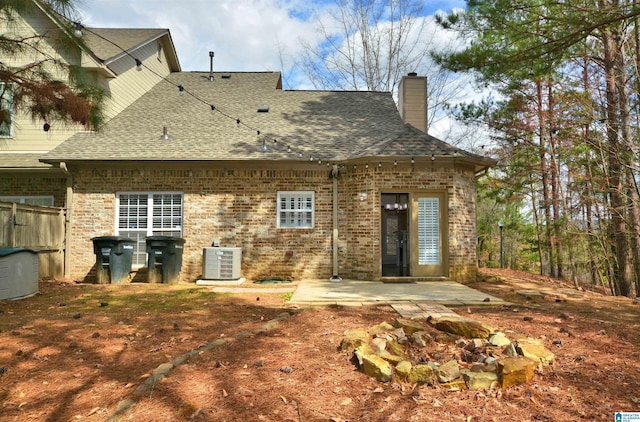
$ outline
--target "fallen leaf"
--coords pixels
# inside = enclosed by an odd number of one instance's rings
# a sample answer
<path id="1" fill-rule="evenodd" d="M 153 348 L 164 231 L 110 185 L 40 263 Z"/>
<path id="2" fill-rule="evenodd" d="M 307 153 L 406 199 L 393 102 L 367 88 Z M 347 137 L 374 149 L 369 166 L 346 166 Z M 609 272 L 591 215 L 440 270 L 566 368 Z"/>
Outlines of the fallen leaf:
<path id="1" fill-rule="evenodd" d="M 283 396 L 280 396 L 280 397 L 285 404 L 289 403 L 288 402 L 287 399 Z"/>
<path id="2" fill-rule="evenodd" d="M 92 409 L 87 415 L 88 416 L 90 416 L 97 412 L 99 409 L 100 411 L 100 407 L 96 407 Z"/>
<path id="3" fill-rule="evenodd" d="M 346 406 L 352 403 L 354 401 L 350 398 L 348 398 L 344 400 L 341 404 L 342 406 Z"/>
<path id="4" fill-rule="evenodd" d="M 228 396 L 228 394 L 225 389 L 222 389 L 222 394 L 223 398 L 229 397 Z"/>
<path id="5" fill-rule="evenodd" d="M 381 387 L 379 387 L 374 390 L 372 391 L 375 393 L 383 393 L 384 391 L 385 390 Z"/>
<path id="6" fill-rule="evenodd" d="M 133 386 L 135 384 L 131 383 L 126 383 L 128 384 L 125 384 L 124 388 L 129 388 Z"/>

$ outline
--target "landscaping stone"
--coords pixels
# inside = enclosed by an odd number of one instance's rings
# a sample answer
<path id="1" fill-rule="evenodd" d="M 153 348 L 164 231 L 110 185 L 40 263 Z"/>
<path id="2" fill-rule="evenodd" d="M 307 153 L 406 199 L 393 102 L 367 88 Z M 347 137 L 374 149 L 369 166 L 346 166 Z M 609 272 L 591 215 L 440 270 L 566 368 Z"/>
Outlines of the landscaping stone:
<path id="1" fill-rule="evenodd" d="M 372 347 L 367 343 L 368 344 L 363 344 L 358 347 L 354 350 L 354 355 L 355 359 L 357 362 L 359 367 L 363 367 L 363 362 L 364 356 L 372 354 L 376 354 L 375 353 Z"/>
<path id="2" fill-rule="evenodd" d="M 446 317 L 439 320 L 435 323 L 434 327 L 439 330 L 454 334 L 460 335 L 466 338 L 472 339 L 477 338 L 487 338 L 492 331 L 492 328 L 474 320 L 462 318 L 450 318 Z"/>
<path id="3" fill-rule="evenodd" d="M 427 332 L 423 331 L 419 331 L 417 332 L 416 332 L 411 335 L 411 339 L 412 343 L 419 347 L 425 347 L 429 344 L 433 342 L 433 340 L 429 334 Z"/>
<path id="4" fill-rule="evenodd" d="M 395 341 L 392 340 L 387 343 L 387 349 L 390 353 L 398 356 L 402 356 L 405 354 L 405 350 L 402 345 L 401 345 Z"/>
<path id="5" fill-rule="evenodd" d="M 494 372 L 472 372 L 467 370 L 463 370 L 462 372 L 464 380 L 469 390 L 488 390 L 498 383 L 498 375 Z"/>
<path id="6" fill-rule="evenodd" d="M 503 347 L 508 345 L 511 343 L 509 339 L 505 336 L 505 334 L 501 332 L 497 332 L 490 335 L 489 340 L 488 339 L 489 343 L 490 344 L 494 346 Z"/>
<path id="7" fill-rule="evenodd" d="M 385 351 L 387 344 L 387 340 L 378 337 L 371 340 L 371 345 L 375 353 L 379 355 L 383 352 Z"/>
<path id="8" fill-rule="evenodd" d="M 440 366 L 434 370 L 438 382 L 443 383 L 447 383 L 452 381 L 460 377 L 460 370 L 458 362 L 455 360 L 451 360 Z"/>
<path id="9" fill-rule="evenodd" d="M 392 331 L 392 335 L 396 337 L 399 344 L 406 344 L 408 341 L 404 329 L 401 327 Z"/>
<path id="10" fill-rule="evenodd" d="M 455 391 L 466 390 L 467 388 L 466 382 L 465 382 L 463 378 L 459 378 L 447 383 L 440 383 L 440 387 L 444 388 L 445 389 Z"/>
<path id="11" fill-rule="evenodd" d="M 353 352 L 353 362 L 369 376 L 381 382 L 389 382 L 395 378 L 399 382 L 405 382 L 431 385 L 437 382 L 443 388 L 454 390 L 468 389 L 473 390 L 491 389 L 498 385 L 504 388 L 528 382 L 534 377 L 536 368 L 540 363 L 547 364 L 553 361 L 553 353 L 544 348 L 543 341 L 522 336 L 512 343 L 503 333 L 493 331 L 487 326 L 468 319 L 456 318 L 451 320 L 442 319 L 434 325 L 451 332 L 434 333 L 419 322 L 399 318 L 392 324 L 382 323 L 368 329 L 358 328 L 346 331 L 339 350 Z M 437 341 L 438 347 L 426 353 L 419 350 Z M 444 360 L 458 354 L 458 359 Z M 461 332 L 467 339 L 457 337 Z M 449 348 L 443 351 L 442 346 Z"/>
<path id="12" fill-rule="evenodd" d="M 420 331 L 424 331 L 428 328 L 425 325 L 417 321 L 401 318 L 395 320 L 393 325 L 397 328 L 403 328 L 405 335 L 411 335 L 416 332 Z"/>
<path id="13" fill-rule="evenodd" d="M 360 328 L 352 329 L 347 331 L 344 336 L 341 343 L 340 348 L 341 351 L 350 351 L 355 349 L 364 344 L 368 343 L 370 339 L 370 334 L 366 329 Z"/>
<path id="14" fill-rule="evenodd" d="M 386 322 L 383 322 L 379 324 L 372 327 L 368 330 L 370 335 L 374 336 L 378 334 L 387 332 L 393 330 L 394 328 L 392 325 Z"/>
<path id="15" fill-rule="evenodd" d="M 396 366 L 396 373 L 399 379 L 402 380 L 406 380 L 409 375 L 410 374 L 413 367 L 412 363 L 411 362 L 406 360 L 401 360 Z"/>
<path id="16" fill-rule="evenodd" d="M 376 355 L 365 355 L 363 358 L 363 369 L 365 373 L 369 376 L 381 382 L 387 382 L 391 381 L 393 373 L 392 367 L 387 361 L 380 357 Z"/>
<path id="17" fill-rule="evenodd" d="M 538 363 L 530 358 L 520 357 L 509 357 L 502 359 L 497 362 L 498 370 L 498 377 L 502 388 L 507 388 L 511 386 L 526 383 L 533 379 Z"/>
<path id="18" fill-rule="evenodd" d="M 518 339 L 518 344 L 516 348 L 518 354 L 531 359 L 539 362 L 545 365 L 549 365 L 554 359 L 554 354 L 550 351 L 544 347 L 542 341 L 535 339 L 527 338 L 522 339 Z"/>
<path id="19" fill-rule="evenodd" d="M 420 364 L 413 367 L 407 379 L 411 383 L 425 384 L 432 385 L 434 381 L 433 370 L 429 365 L 424 364 Z"/>

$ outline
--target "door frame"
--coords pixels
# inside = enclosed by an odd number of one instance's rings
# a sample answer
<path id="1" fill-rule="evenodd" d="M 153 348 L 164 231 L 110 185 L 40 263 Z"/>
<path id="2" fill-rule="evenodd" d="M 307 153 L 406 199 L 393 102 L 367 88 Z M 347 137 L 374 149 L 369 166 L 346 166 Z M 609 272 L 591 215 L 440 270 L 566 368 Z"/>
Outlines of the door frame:
<path id="1" fill-rule="evenodd" d="M 409 232 L 410 252 L 410 274 L 415 277 L 449 277 L 449 271 L 448 206 L 448 190 L 426 190 L 424 191 L 416 191 L 410 192 L 410 203 L 409 210 L 410 214 L 409 223 L 410 228 Z M 439 198 L 439 247 L 440 263 L 436 265 L 419 265 L 418 212 L 418 200 L 421 198 Z"/>
<path id="2" fill-rule="evenodd" d="M 380 203 L 380 270 L 381 277 L 406 277 L 411 275 L 411 254 L 410 249 L 411 245 L 409 241 L 410 237 L 411 225 L 410 210 L 411 194 L 405 190 L 400 191 L 380 191 L 379 195 Z M 388 217 L 389 213 L 398 212 L 398 223 L 404 223 L 406 226 L 406 235 L 403 241 L 404 242 L 402 260 L 399 255 L 395 255 L 395 264 L 389 264 L 385 258 L 389 258 L 388 253 L 386 236 Z M 384 195 L 395 196 L 404 196 L 406 200 L 406 207 L 399 210 L 391 209 L 386 209 L 382 199 Z M 385 274 L 385 265 L 390 265 L 396 267 L 396 274 Z M 403 205 L 400 200 L 398 205 Z M 399 264 L 397 260 L 401 260 Z"/>

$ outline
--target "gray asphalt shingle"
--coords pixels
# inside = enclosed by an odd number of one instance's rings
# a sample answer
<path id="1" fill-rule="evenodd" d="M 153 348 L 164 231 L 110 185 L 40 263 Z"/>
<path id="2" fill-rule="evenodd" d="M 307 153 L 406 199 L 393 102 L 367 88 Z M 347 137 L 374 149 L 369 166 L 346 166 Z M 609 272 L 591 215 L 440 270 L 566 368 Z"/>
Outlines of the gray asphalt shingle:
<path id="1" fill-rule="evenodd" d="M 421 156 L 462 154 L 473 160 L 485 160 L 481 157 L 464 152 L 403 123 L 390 93 L 375 92 L 295 91 L 276 89 L 280 84 L 280 72 L 223 72 L 232 75 L 229 79 L 221 78 L 222 72 L 214 73 L 214 82 L 208 81 L 208 72 L 178 72 L 171 75 L 111 120 L 97 133 L 79 133 L 47 154 L 44 159 L 48 162 L 79 160 L 281 160 L 312 157 L 324 160 L 340 160 L 371 156 Z M 170 140 L 159 140 L 163 127 L 167 127 Z M 269 105 L 268 113 L 257 112 L 260 105 Z M 177 85 L 183 85 L 187 92 L 179 95 Z M 268 145 L 269 152 L 261 152 L 263 141 Z M 210 105 L 215 105 L 216 111 L 212 113 Z"/>

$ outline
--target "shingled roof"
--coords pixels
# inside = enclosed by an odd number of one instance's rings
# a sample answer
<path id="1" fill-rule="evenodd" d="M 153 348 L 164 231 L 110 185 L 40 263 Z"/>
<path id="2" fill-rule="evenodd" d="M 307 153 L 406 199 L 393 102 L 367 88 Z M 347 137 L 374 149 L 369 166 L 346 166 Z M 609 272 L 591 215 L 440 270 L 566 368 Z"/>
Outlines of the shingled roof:
<path id="1" fill-rule="evenodd" d="M 280 72 L 238 72 L 214 73 L 214 81 L 208 81 L 209 73 L 181 72 L 172 74 L 106 124 L 99 133 L 78 133 L 47 154 L 42 161 L 53 163 L 63 161 L 149 161 L 294 160 L 300 157 L 339 161 L 372 156 L 400 156 L 463 155 L 471 161 L 486 162 L 485 158 L 458 149 L 403 123 L 390 93 L 375 92 L 309 91 L 281 90 Z M 168 128 L 169 140 L 159 139 L 164 127 Z M 185 86 L 186 92 L 179 96 L 177 85 Z M 258 112 L 259 106 L 268 106 L 268 112 Z M 263 143 L 269 148 L 267 152 L 262 150 Z"/>
<path id="2" fill-rule="evenodd" d="M 104 62 L 108 61 L 123 54 L 123 50 L 128 51 L 134 50 L 138 47 L 169 33 L 168 29 L 110 28 L 88 28 L 88 30 L 83 32 L 83 40 L 87 46 L 97 58 Z"/>

